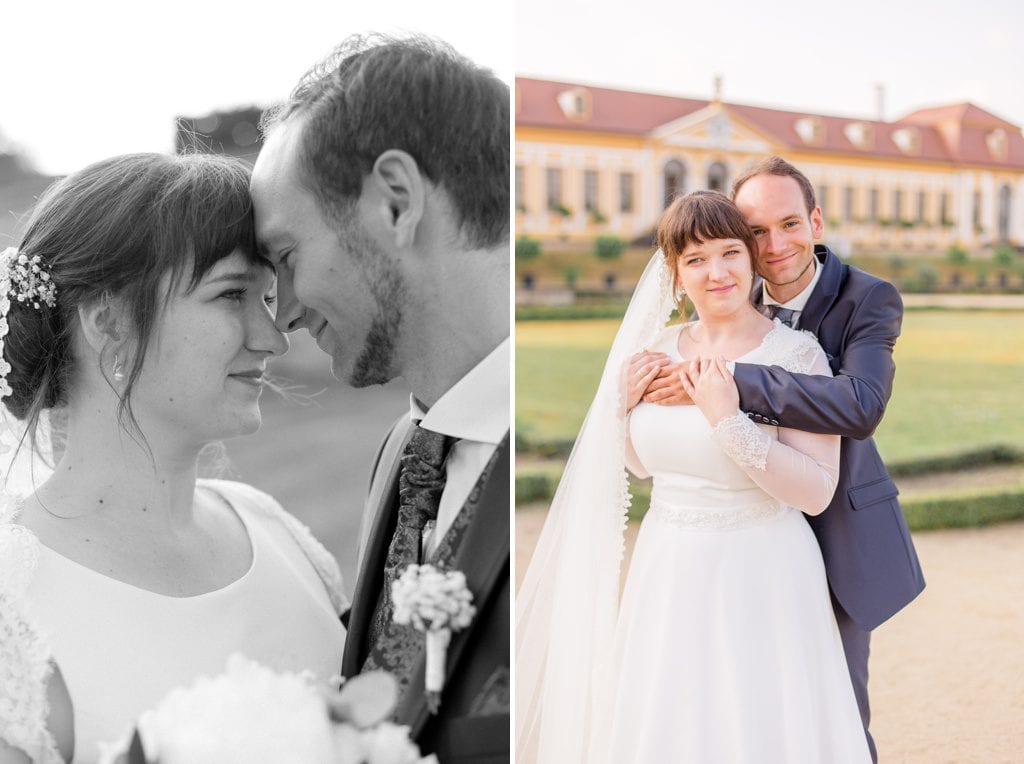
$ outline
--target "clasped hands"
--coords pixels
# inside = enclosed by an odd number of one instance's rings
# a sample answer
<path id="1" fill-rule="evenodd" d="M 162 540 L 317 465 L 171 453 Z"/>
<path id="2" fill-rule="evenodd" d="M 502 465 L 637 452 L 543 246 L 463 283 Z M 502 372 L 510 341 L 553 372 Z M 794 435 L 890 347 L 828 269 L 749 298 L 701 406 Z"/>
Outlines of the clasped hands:
<path id="1" fill-rule="evenodd" d="M 739 409 L 739 396 L 735 381 L 723 358 L 701 358 L 673 364 L 667 354 L 644 350 L 632 356 L 627 363 L 626 389 L 627 393 L 626 407 L 628 412 L 641 401 L 663 405 L 695 404 L 713 427 L 721 419 L 735 414 Z"/>

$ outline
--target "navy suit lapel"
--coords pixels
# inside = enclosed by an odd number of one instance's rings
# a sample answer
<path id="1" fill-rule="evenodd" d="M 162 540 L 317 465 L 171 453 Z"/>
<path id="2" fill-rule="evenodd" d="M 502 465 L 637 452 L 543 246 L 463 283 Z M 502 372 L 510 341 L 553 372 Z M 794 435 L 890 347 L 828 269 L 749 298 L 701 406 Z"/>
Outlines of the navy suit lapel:
<path id="1" fill-rule="evenodd" d="M 500 583 L 499 578 L 508 564 L 510 551 L 509 507 L 510 471 L 510 453 L 509 434 L 497 448 L 496 462 L 479 501 L 475 516 L 459 546 L 453 568 L 465 574 L 468 588 L 473 592 L 475 605 L 481 609 L 491 593 Z M 411 735 L 415 740 L 429 717 L 424 691 L 425 653 L 414 672 L 410 690 L 397 710 L 396 718 L 411 727 Z M 477 625 L 476 621 L 468 628 L 454 634 L 447 653 L 446 680 L 452 677 Z"/>
<path id="2" fill-rule="evenodd" d="M 825 245 L 815 245 L 815 253 L 823 270 L 817 285 L 811 294 L 800 316 L 799 329 L 812 332 L 817 337 L 822 320 L 838 295 L 842 280 L 844 265 Z"/>
<path id="3" fill-rule="evenodd" d="M 343 660 L 342 675 L 352 677 L 360 671 L 369 647 L 366 643 L 369 627 L 382 585 L 386 557 L 397 519 L 398 482 L 401 464 L 399 457 L 412 434 L 413 429 L 411 419 L 403 431 L 399 424 L 389 437 L 382 450 L 368 500 L 374 513 L 354 592 Z"/>

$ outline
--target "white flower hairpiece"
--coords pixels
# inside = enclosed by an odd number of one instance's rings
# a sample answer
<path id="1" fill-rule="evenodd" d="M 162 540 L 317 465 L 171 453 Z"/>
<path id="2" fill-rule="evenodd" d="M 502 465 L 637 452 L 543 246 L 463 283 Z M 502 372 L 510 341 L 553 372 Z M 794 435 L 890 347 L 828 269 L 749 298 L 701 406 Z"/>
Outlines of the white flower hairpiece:
<path id="1" fill-rule="evenodd" d="M 22 303 L 29 303 L 36 309 L 41 309 L 41 303 L 49 307 L 55 307 L 57 290 L 47 266 L 37 254 L 30 258 L 24 254 L 20 254 L 16 248 L 8 247 L 0 255 L 0 402 L 13 393 L 7 381 L 7 377 L 11 370 L 10 364 L 3 358 L 4 340 L 9 330 L 8 319 L 12 299 Z"/>

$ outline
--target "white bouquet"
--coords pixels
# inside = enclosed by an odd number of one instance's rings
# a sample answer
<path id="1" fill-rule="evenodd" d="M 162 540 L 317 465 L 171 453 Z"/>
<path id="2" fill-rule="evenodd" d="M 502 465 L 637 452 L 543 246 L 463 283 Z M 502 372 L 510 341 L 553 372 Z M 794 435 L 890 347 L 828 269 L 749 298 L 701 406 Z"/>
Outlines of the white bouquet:
<path id="1" fill-rule="evenodd" d="M 476 611 L 472 603 L 473 596 L 467 586 L 464 574 L 457 571 L 444 572 L 430 565 L 410 565 L 392 585 L 392 598 L 394 605 L 393 619 L 396 624 L 410 626 L 425 634 L 426 646 L 425 691 L 430 712 L 437 713 L 446 672 L 446 656 L 452 632 L 461 630 L 470 624 Z"/>
<path id="2" fill-rule="evenodd" d="M 228 659 L 225 673 L 215 677 L 200 677 L 191 687 L 174 689 L 157 707 L 140 716 L 134 735 L 112 746 L 103 746 L 99 764 L 221 764 L 261 762 L 288 764 L 436 764 L 436 757 L 421 758 L 418 747 L 409 739 L 408 728 L 383 721 L 393 710 L 397 697 L 397 683 L 387 672 L 371 672 L 345 682 L 340 690 L 317 686 L 310 674 L 277 673 L 236 653 Z"/>

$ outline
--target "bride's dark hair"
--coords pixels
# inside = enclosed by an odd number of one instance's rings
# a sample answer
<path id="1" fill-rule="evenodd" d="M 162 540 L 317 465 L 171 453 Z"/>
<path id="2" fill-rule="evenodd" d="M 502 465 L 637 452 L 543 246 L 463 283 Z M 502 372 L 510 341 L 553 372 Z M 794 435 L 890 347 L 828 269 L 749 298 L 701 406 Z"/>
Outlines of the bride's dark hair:
<path id="1" fill-rule="evenodd" d="M 52 184 L 33 209 L 19 252 L 31 258 L 37 254 L 49 270 L 57 291 L 56 306 L 36 308 L 12 300 L 3 355 L 12 367 L 7 379 L 13 393 L 3 401 L 14 416 L 26 422 L 33 437 L 41 411 L 67 403 L 68 388 L 74 373 L 73 338 L 80 305 L 103 299 L 106 294 L 120 299 L 127 309 L 136 350 L 120 394 L 119 419 L 138 433 L 138 426 L 131 409 L 131 391 L 142 370 L 148 344 L 167 297 L 188 277 L 188 290 L 193 290 L 213 265 L 236 250 L 258 262 L 249 191 L 249 169 L 240 160 L 216 155 L 131 154 L 100 161 Z M 112 361 L 104 348 L 99 364 L 105 377 Z M 169 287 L 163 288 L 160 280 L 170 273 Z"/>
<path id="2" fill-rule="evenodd" d="M 702 244 L 707 241 L 719 239 L 736 239 L 744 243 L 751 259 L 751 268 L 758 249 L 752 231 L 740 211 L 730 199 L 720 192 L 700 190 L 675 199 L 665 211 L 658 225 L 657 242 L 675 279 L 677 261 L 684 249 L 691 244 Z"/>

